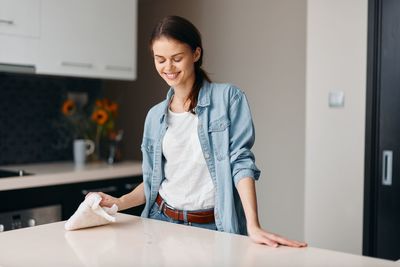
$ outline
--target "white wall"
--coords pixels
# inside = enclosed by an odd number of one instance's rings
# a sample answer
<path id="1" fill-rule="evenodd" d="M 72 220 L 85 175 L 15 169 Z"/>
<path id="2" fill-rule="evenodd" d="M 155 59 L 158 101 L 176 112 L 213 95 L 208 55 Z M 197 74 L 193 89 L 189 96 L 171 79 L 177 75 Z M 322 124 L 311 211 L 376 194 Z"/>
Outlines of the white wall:
<path id="1" fill-rule="evenodd" d="M 308 0 L 307 15 L 307 30 L 306 121 L 305 230 L 305 238 L 313 246 L 361 254 L 362 248 L 363 181 L 366 86 L 367 17 L 367 0 Z M 345 107 L 337 109 L 328 107 L 328 93 L 332 90 L 341 90 L 345 92 Z"/>
<path id="2" fill-rule="evenodd" d="M 256 142 L 254 148 L 256 163 L 262 172 L 257 187 L 260 219 L 265 228 L 293 238 L 303 239 L 304 219 L 304 177 L 305 103 L 305 62 L 306 20 L 306 1 L 290 0 L 265 1 L 261 0 L 243 1 L 203 1 L 202 13 L 205 17 L 200 19 L 198 24 L 202 31 L 206 50 L 205 66 L 214 80 L 233 83 L 239 86 L 245 91 L 250 103 L 256 130 Z"/>

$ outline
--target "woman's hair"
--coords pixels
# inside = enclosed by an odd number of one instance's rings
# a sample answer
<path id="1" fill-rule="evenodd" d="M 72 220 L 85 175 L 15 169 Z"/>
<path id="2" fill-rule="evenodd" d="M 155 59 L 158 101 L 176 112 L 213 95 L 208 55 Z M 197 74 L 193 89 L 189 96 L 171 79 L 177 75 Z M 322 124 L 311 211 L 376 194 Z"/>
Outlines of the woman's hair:
<path id="1" fill-rule="evenodd" d="M 195 81 L 192 89 L 190 95 L 189 93 L 188 99 L 190 102 L 189 110 L 193 112 L 193 111 L 197 104 L 197 100 L 199 92 L 203 84 L 204 80 L 211 82 L 210 78 L 208 76 L 205 71 L 201 68 L 203 59 L 204 51 L 202 46 L 201 35 L 197 28 L 189 21 L 187 19 L 177 16 L 167 16 L 162 19 L 156 26 L 153 31 L 151 35 L 150 42 L 150 47 L 152 47 L 154 41 L 162 37 L 170 38 L 185 44 L 189 45 L 193 52 L 199 47 L 201 50 L 200 58 L 198 60 L 194 65 L 195 69 Z"/>

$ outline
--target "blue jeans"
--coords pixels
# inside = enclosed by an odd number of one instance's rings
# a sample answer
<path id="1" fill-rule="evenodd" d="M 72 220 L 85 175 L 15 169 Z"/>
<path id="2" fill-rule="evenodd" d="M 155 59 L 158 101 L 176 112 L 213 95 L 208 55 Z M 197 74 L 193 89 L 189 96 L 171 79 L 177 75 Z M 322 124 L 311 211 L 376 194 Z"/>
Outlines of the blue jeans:
<path id="1" fill-rule="evenodd" d="M 189 225 L 191 226 L 212 230 L 217 230 L 217 228 L 215 222 L 214 223 L 202 224 L 194 223 L 190 223 L 186 221 L 181 221 L 175 220 L 165 215 L 163 211 L 161 211 L 158 204 L 154 203 L 149 213 L 149 218 L 179 224 Z"/>

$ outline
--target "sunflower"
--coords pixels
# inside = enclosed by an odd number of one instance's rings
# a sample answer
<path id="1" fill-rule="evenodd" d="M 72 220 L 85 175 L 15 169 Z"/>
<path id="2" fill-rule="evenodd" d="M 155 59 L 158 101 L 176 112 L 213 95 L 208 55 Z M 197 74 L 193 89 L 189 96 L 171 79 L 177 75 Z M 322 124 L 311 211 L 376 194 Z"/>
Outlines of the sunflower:
<path id="1" fill-rule="evenodd" d="M 95 102 L 95 106 L 99 108 L 103 108 L 104 106 L 103 101 L 99 99 L 98 98 Z"/>
<path id="2" fill-rule="evenodd" d="M 66 99 L 68 100 L 65 100 L 62 106 L 62 112 L 65 116 L 69 116 L 73 114 L 76 109 L 76 105 L 75 104 L 71 99 Z"/>
<path id="3" fill-rule="evenodd" d="M 91 117 L 91 119 L 97 123 L 99 125 L 104 125 L 107 121 L 109 117 L 108 113 L 103 109 L 98 109 L 94 111 Z"/>
<path id="4" fill-rule="evenodd" d="M 118 104 L 117 104 L 113 102 L 109 103 L 108 104 L 106 107 L 107 110 L 111 112 L 114 116 L 116 115 L 118 108 Z"/>

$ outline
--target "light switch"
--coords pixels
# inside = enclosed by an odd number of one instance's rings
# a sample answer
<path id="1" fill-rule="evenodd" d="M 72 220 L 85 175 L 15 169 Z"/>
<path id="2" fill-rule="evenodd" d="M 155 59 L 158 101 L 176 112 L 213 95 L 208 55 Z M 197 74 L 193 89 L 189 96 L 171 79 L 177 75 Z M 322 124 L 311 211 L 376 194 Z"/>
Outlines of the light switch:
<path id="1" fill-rule="evenodd" d="M 342 91 L 333 91 L 329 92 L 329 107 L 334 108 L 340 107 L 344 107 L 344 92 Z"/>

